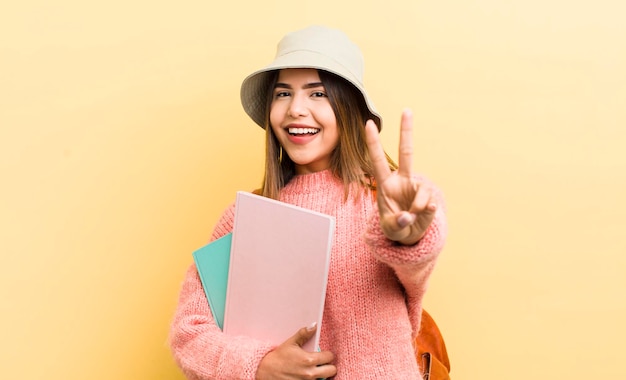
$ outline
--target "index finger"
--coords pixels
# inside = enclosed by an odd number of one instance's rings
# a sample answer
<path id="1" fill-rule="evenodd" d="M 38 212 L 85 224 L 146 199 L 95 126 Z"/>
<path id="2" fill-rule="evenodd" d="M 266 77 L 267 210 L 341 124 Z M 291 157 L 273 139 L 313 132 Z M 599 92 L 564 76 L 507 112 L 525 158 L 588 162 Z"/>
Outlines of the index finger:
<path id="1" fill-rule="evenodd" d="M 407 176 L 411 175 L 413 151 L 413 143 L 412 139 L 413 125 L 413 115 L 410 109 L 405 109 L 402 114 L 400 132 L 399 153 L 398 172 L 400 175 Z"/>
<path id="2" fill-rule="evenodd" d="M 388 162 L 379 138 L 378 129 L 374 122 L 372 120 L 368 120 L 365 126 L 366 141 L 373 167 L 374 173 L 374 177 L 377 183 L 381 184 L 391 173 Z"/>

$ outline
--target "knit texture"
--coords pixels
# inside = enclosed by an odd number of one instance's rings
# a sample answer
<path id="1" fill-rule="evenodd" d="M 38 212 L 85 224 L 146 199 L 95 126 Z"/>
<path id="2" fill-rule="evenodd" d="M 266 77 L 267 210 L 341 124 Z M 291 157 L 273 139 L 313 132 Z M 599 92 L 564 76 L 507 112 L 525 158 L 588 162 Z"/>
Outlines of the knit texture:
<path id="1" fill-rule="evenodd" d="M 443 208 L 439 207 L 434 220 L 423 238 L 414 246 L 403 246 L 389 240 L 382 234 L 377 207 L 371 194 L 364 192 L 354 199 L 352 195 L 345 201 L 343 184 L 329 170 L 294 177 L 281 192 L 281 201 L 333 216 L 336 222 L 320 341 L 321 349 L 333 352 L 338 372 L 334 380 L 375 379 L 421 379 L 412 341 L 419 331 L 422 302 L 427 286 L 427 281 L 445 241 L 447 229 Z M 170 334 L 170 344 L 176 361 L 188 379 L 253 380 L 260 361 L 273 347 L 266 343 L 250 338 L 225 336 L 214 322 L 195 266 L 191 265 L 185 277 Z M 213 233 L 212 241 L 232 231 L 234 219 L 234 203 L 224 212 Z M 443 207 L 441 192 L 436 191 L 437 203 Z"/>

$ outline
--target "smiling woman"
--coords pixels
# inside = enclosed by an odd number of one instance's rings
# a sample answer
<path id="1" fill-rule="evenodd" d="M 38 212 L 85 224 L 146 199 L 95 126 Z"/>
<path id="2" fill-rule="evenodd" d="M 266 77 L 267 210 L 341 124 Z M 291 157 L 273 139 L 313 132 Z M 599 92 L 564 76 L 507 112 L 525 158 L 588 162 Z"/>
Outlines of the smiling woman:
<path id="1" fill-rule="evenodd" d="M 445 242 L 447 230 L 442 194 L 432 183 L 412 172 L 412 113 L 407 110 L 402 114 L 399 165 L 395 165 L 384 152 L 378 134 L 382 122 L 362 85 L 363 62 L 360 51 L 341 30 L 312 26 L 289 34 L 280 41 L 275 61 L 244 80 L 241 91 L 244 110 L 265 130 L 267 146 L 264 182 L 258 192 L 264 196 L 333 216 L 337 222 L 333 243 L 322 326 L 304 327 L 278 346 L 249 337 L 236 337 L 223 334 L 211 316 L 197 271 L 193 265 L 188 270 L 171 331 L 171 346 L 176 360 L 190 379 L 304 379 L 333 377 L 337 379 L 421 379 L 425 366 L 416 359 L 416 339 L 421 328 L 422 304 L 429 278 Z M 231 232 L 234 224 L 234 204 L 222 216 L 211 237 L 217 239 Z M 301 346 L 310 339 L 316 328 L 320 329 L 320 352 L 305 352 Z"/>

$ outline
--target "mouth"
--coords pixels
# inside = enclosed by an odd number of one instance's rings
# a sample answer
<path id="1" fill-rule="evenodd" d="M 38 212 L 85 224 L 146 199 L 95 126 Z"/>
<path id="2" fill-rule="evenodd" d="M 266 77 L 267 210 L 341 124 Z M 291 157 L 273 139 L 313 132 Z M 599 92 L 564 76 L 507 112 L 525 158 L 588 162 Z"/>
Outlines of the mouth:
<path id="1" fill-rule="evenodd" d="M 302 128 L 298 127 L 298 128 L 294 127 L 286 129 L 288 130 L 289 135 L 293 136 L 314 135 L 320 132 L 320 129 L 316 128 L 309 128 L 311 127 Z"/>

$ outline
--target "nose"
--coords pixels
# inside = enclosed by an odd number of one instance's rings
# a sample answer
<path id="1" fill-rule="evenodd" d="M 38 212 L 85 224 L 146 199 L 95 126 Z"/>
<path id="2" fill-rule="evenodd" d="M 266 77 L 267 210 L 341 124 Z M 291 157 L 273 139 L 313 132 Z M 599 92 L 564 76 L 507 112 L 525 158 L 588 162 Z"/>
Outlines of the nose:
<path id="1" fill-rule="evenodd" d="M 297 118 L 308 115 L 308 108 L 306 103 L 306 99 L 301 96 L 294 95 L 291 100 L 288 110 L 288 116 L 293 118 Z"/>

